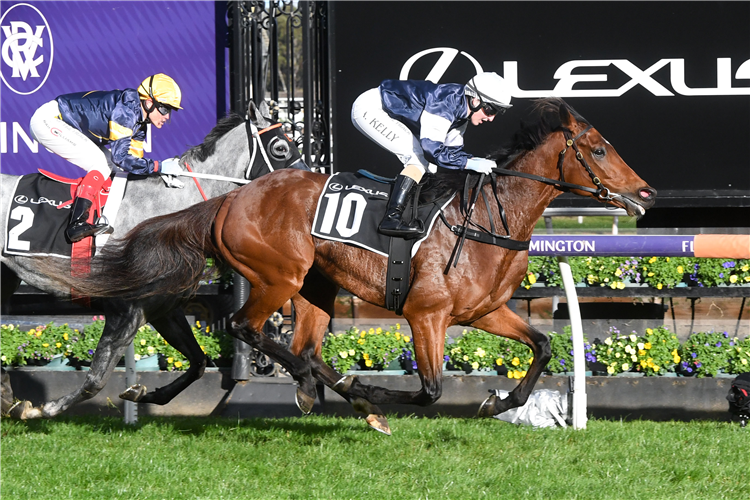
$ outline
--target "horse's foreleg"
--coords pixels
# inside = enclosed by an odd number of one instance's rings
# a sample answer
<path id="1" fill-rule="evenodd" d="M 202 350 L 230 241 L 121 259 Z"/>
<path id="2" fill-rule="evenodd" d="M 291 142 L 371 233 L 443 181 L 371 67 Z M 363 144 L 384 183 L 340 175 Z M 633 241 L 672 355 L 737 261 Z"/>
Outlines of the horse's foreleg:
<path id="1" fill-rule="evenodd" d="M 181 353 L 186 356 L 190 364 L 189 368 L 179 377 L 167 385 L 146 394 L 146 387 L 138 384 L 129 388 L 120 395 L 121 398 L 142 403 L 149 403 L 161 405 L 167 404 L 175 397 L 195 381 L 202 377 L 207 363 L 207 358 L 196 339 L 182 309 L 178 308 L 171 310 L 165 315 L 157 319 L 152 319 L 150 322 L 167 342 Z"/>
<path id="2" fill-rule="evenodd" d="M 494 334 L 510 338 L 526 344 L 531 348 L 534 358 L 525 376 L 508 397 L 502 400 L 493 395 L 483 402 L 478 412 L 479 416 L 488 417 L 496 415 L 515 407 L 523 406 L 527 401 L 538 379 L 551 357 L 549 339 L 542 333 L 531 326 L 509 309 L 506 304 L 471 324 L 473 326 Z"/>
<path id="3" fill-rule="evenodd" d="M 103 332 L 94 354 L 90 369 L 87 373 L 83 385 L 77 390 L 56 400 L 45 403 L 39 408 L 34 408 L 29 401 L 20 402 L 9 412 L 12 417 L 20 419 L 53 418 L 78 402 L 92 398 L 97 395 L 106 384 L 116 365 L 125 353 L 127 347 L 134 339 L 138 328 L 146 323 L 141 309 L 135 310 L 131 309 L 128 314 L 108 314 Z"/>

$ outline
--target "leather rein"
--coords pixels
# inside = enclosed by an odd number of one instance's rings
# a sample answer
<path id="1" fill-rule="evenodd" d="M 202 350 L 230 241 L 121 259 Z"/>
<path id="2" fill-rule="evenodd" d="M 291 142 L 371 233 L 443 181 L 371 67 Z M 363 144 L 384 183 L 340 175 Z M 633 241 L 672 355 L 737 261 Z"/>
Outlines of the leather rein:
<path id="1" fill-rule="evenodd" d="M 480 192 L 489 214 L 490 205 L 485 192 L 481 189 L 486 175 L 481 173 L 468 206 L 465 201 L 468 199 L 470 180 L 476 176 L 468 176 L 464 188 L 463 201 L 460 205 L 461 212 L 464 216 L 464 222 L 459 225 L 451 225 L 441 210 L 440 218 L 451 231 L 459 237 L 444 274 L 448 274 L 452 262 L 456 268 L 465 239 L 472 240 L 518 251 L 524 251 L 529 249 L 530 240 L 515 240 L 511 238 L 504 209 L 497 196 L 497 175 L 520 177 L 537 181 L 553 186 L 562 191 L 567 191 L 574 189 L 594 194 L 599 198 L 606 201 L 614 199 L 609 189 L 604 186 L 599 178 L 595 175 L 575 142 L 588 132 L 593 126 L 589 125 L 574 137 L 571 131 L 565 127 L 560 127 L 566 141 L 564 149 L 559 153 L 557 167 L 560 173 L 560 179 L 558 180 L 523 172 L 514 171 L 503 168 L 494 168 L 490 176 L 490 184 L 506 235 L 495 234 L 495 225 L 491 216 L 489 230 L 475 223 L 470 219 Z M 563 166 L 565 155 L 570 147 L 575 151 L 575 157 L 588 173 L 596 188 L 588 187 L 564 181 Z M 479 230 L 469 229 L 469 224 L 474 226 Z"/>

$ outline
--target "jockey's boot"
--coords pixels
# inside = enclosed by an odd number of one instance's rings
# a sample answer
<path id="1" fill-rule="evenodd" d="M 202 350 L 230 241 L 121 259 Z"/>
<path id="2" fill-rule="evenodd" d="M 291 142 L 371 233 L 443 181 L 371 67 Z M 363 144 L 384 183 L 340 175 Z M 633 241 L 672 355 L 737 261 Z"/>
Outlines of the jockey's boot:
<path id="1" fill-rule="evenodd" d="M 409 222 L 402 221 L 403 212 L 405 208 L 412 196 L 416 182 L 411 178 L 400 174 L 396 179 L 388 202 L 386 213 L 378 228 L 379 232 L 385 235 L 409 239 L 421 236 L 424 232 L 424 227 L 419 219 Z"/>
<path id="2" fill-rule="evenodd" d="M 90 210 L 93 205 L 93 201 L 98 194 L 105 180 L 104 176 L 101 172 L 95 171 L 91 171 L 84 178 L 77 190 L 76 195 L 71 212 L 71 220 L 65 232 L 66 235 L 71 242 L 77 242 L 86 237 L 112 233 L 114 228 L 105 223 L 97 223 L 91 224 L 87 221 L 89 216 Z"/>

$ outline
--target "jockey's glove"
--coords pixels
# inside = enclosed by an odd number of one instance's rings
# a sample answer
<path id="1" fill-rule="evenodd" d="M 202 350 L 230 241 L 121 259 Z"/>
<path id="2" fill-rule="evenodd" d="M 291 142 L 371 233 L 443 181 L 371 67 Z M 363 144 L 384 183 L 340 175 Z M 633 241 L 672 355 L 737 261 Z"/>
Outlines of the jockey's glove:
<path id="1" fill-rule="evenodd" d="M 487 175 L 491 173 L 493 168 L 496 168 L 496 163 L 492 160 L 481 158 L 472 157 L 468 159 L 464 170 L 470 170 L 475 171 L 479 173 Z"/>
<path id="2" fill-rule="evenodd" d="M 159 172 L 163 175 L 178 175 L 182 173 L 182 170 L 179 164 L 179 158 L 168 158 L 159 163 Z"/>

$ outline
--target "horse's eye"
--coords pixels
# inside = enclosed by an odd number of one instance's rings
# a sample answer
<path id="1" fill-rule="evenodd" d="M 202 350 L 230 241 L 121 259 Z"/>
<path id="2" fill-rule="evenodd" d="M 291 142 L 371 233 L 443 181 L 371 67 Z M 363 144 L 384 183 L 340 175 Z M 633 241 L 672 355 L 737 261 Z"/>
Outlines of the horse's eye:
<path id="1" fill-rule="evenodd" d="M 276 137 L 269 145 L 270 152 L 274 158 L 281 160 L 285 159 L 289 156 L 290 152 L 290 148 L 288 142 L 282 140 Z"/>
<path id="2" fill-rule="evenodd" d="M 595 158 L 599 159 L 603 158 L 606 154 L 606 150 L 604 148 L 598 147 L 594 149 L 593 149 L 592 153 Z"/>

